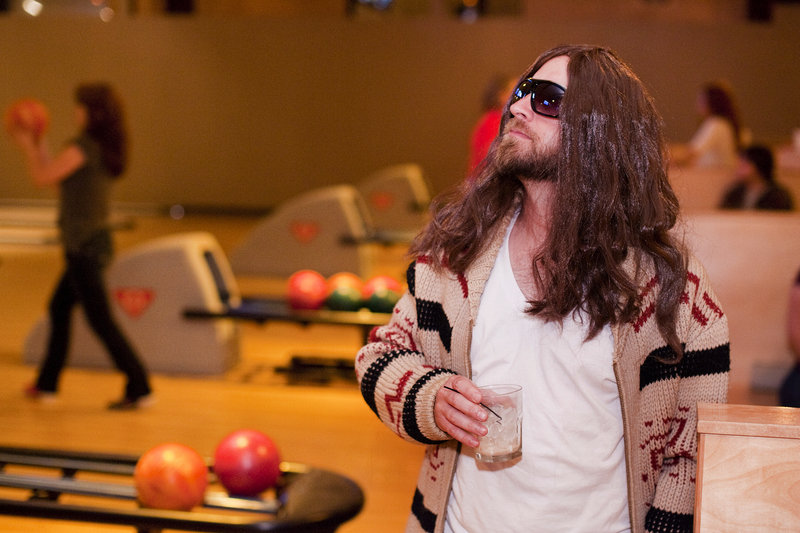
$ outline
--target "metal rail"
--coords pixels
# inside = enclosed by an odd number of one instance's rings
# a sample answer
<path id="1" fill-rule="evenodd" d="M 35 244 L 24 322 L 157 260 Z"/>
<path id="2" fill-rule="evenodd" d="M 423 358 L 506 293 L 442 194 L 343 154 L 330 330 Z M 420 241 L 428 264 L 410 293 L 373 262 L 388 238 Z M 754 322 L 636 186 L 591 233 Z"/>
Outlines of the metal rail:
<path id="1" fill-rule="evenodd" d="M 136 500 L 136 491 L 131 479 L 138 456 L 0 446 L 0 486 L 29 492 L 26 499 L 0 498 L 0 513 L 33 518 L 80 521 L 134 526 L 139 533 L 156 533 L 165 529 L 207 532 L 333 532 L 342 523 L 355 517 L 363 507 L 364 497 L 362 490 L 351 480 L 339 474 L 297 463 L 281 463 L 282 474 L 273 499 L 231 497 L 219 489 L 207 491 L 204 503 L 194 511 L 169 511 L 140 508 L 129 509 L 103 505 L 103 499 Z M 97 504 L 89 505 L 64 504 L 59 501 L 63 494 L 86 496 L 100 500 Z M 60 475 L 19 474 L 7 473 L 8 467 L 12 465 L 35 469 L 60 471 Z M 78 479 L 78 474 L 86 472 L 108 474 L 122 478 L 119 483 Z"/>

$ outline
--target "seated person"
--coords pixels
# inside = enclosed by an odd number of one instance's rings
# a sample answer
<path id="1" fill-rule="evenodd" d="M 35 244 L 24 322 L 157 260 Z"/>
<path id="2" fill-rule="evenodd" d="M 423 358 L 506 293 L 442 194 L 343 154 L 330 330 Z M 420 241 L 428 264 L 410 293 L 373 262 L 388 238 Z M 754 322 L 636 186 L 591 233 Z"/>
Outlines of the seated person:
<path id="1" fill-rule="evenodd" d="M 732 90 L 726 82 L 716 81 L 705 84 L 697 94 L 697 111 L 701 121 L 697 129 L 687 145 L 676 145 L 671 148 L 671 162 L 679 166 L 690 166 L 698 168 L 734 168 L 738 149 L 749 144 L 749 131 L 741 126 L 738 110 Z"/>
<path id="2" fill-rule="evenodd" d="M 795 365 L 784 381 L 779 391 L 779 401 L 780 405 L 790 407 L 800 407 L 800 270 L 798 273 L 790 293 L 788 316 L 788 332 L 790 347 L 795 358 Z"/>
<path id="3" fill-rule="evenodd" d="M 768 147 L 755 145 L 741 151 L 735 173 L 736 180 L 724 194 L 719 207 L 726 209 L 750 209 L 793 210 L 793 202 L 790 193 L 775 181 L 774 174 L 774 161 L 772 153 Z"/>

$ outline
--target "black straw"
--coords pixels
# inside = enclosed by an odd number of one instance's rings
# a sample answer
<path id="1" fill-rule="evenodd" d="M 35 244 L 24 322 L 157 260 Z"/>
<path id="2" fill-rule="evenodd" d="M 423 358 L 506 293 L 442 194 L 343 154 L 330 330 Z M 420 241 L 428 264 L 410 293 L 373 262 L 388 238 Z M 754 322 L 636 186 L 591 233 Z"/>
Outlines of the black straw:
<path id="1" fill-rule="evenodd" d="M 481 402 L 480 405 L 496 416 L 499 420 L 502 420 L 502 417 L 495 412 L 490 408 Z M 460 392 L 455 389 L 448 386 L 444 386 L 444 388 L 457 393 L 462 394 Z"/>

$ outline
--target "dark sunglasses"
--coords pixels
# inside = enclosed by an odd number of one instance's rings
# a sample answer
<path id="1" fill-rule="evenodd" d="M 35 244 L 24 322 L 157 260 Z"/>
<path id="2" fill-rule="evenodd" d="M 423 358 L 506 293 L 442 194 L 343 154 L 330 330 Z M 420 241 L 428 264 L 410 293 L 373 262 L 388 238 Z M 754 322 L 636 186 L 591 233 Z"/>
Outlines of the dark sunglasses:
<path id="1" fill-rule="evenodd" d="M 534 112 L 543 116 L 555 118 L 559 117 L 559 110 L 561 101 L 565 93 L 565 88 L 555 83 L 550 81 L 529 78 L 522 81 L 513 92 L 512 99 L 512 104 L 529 94 L 531 95 L 531 107 Z"/>

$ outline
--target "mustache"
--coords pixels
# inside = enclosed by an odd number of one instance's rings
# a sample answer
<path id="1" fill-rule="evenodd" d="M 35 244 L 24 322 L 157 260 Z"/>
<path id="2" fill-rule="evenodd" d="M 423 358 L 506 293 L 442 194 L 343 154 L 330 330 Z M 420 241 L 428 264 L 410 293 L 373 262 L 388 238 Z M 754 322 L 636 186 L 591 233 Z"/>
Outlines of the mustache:
<path id="1" fill-rule="evenodd" d="M 503 131 L 503 135 L 508 134 L 511 130 L 515 130 L 520 132 L 532 139 L 536 139 L 536 135 L 528 129 L 527 125 L 523 121 L 513 116 L 508 119 L 504 125 Z"/>

